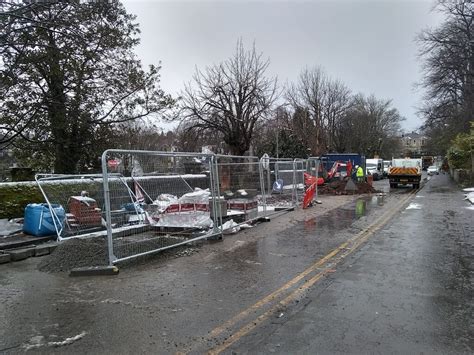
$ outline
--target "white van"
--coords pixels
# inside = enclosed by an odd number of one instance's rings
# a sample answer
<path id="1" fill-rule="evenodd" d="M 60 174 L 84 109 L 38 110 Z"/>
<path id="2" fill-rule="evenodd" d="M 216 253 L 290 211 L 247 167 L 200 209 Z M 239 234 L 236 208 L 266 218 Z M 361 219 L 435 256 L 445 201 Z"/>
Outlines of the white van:
<path id="1" fill-rule="evenodd" d="M 384 167 L 383 176 L 386 177 L 388 176 L 389 168 L 391 165 L 391 160 L 385 160 L 383 161 Z"/>
<path id="2" fill-rule="evenodd" d="M 366 159 L 366 171 L 367 175 L 372 175 L 373 177 L 373 181 L 378 180 L 383 178 L 384 167 L 383 160 L 381 159 Z"/>

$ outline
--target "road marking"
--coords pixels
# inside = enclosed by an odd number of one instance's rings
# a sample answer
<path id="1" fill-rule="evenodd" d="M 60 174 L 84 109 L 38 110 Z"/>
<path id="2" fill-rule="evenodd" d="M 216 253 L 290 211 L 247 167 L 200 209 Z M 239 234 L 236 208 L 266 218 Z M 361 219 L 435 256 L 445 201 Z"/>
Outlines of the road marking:
<path id="1" fill-rule="evenodd" d="M 395 205 L 394 209 L 388 211 L 383 214 L 372 224 L 344 242 L 289 281 L 279 288 L 219 326 L 213 329 L 206 338 L 207 341 L 217 337 L 223 333 L 228 331 L 240 321 L 267 304 L 275 300 L 279 297 L 286 291 L 290 289 L 304 278 L 324 265 L 329 263 L 330 260 L 343 251 L 343 256 L 339 258 L 338 263 L 360 246 L 369 237 L 363 238 L 363 235 L 369 233 L 369 236 L 377 230 L 391 218 L 400 208 L 417 190 L 409 191 L 407 196 Z M 294 294 L 299 294 L 303 291 L 298 292 L 298 290 L 305 290 L 322 278 L 328 272 L 328 265 L 324 270 L 320 272 L 307 281 L 295 291 L 260 316 L 253 322 L 249 323 L 238 331 L 234 333 L 220 346 L 209 351 L 209 354 L 216 354 L 224 350 L 253 329 L 267 318 L 266 314 L 273 314 L 276 306 L 284 305 L 284 301 L 288 299 L 294 299 Z M 195 348 L 192 349 L 185 352 L 190 352 Z M 357 243 L 360 238 L 361 241 Z M 352 247 L 349 246 L 353 243 Z"/>
<path id="2" fill-rule="evenodd" d="M 257 327 L 271 316 L 280 307 L 285 306 L 294 301 L 304 293 L 308 289 L 330 272 L 338 264 L 355 251 L 377 231 L 392 218 L 395 214 L 399 212 L 404 204 L 415 194 L 417 190 L 413 190 L 403 199 L 399 202 L 393 210 L 390 210 L 378 218 L 375 223 L 360 232 L 355 236 L 358 238 L 352 238 L 342 244 L 337 248 L 320 260 L 326 259 L 330 255 L 334 256 L 339 253 L 332 254 L 337 250 L 341 250 L 343 245 L 348 245 L 351 240 L 355 244 L 340 255 L 338 259 L 317 274 L 307 281 L 301 286 L 271 308 L 252 321 L 248 323 L 234 333 L 220 345 L 208 351 L 208 355 L 215 355 L 220 353 Z M 233 319 L 248 311 L 247 309 L 226 323 L 230 323 Z M 209 334 L 211 334 L 222 327 L 218 327 Z M 303 271 L 305 272 L 312 267 Z"/>

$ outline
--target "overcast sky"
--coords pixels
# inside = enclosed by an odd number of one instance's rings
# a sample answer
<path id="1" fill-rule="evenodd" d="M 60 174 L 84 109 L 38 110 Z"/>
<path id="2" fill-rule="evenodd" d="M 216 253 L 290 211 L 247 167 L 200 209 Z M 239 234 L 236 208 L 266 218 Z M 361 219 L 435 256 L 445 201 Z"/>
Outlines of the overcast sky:
<path id="1" fill-rule="evenodd" d="M 416 108 L 420 103 L 422 91 L 413 87 L 421 76 L 421 64 L 417 57 L 416 35 L 423 29 L 436 26 L 442 21 L 441 14 L 432 11 L 433 2 L 422 0 L 344 0 L 272 1 L 268 0 L 252 1 L 223 0 L 219 1 L 203 1 L 123 0 L 128 12 L 136 15 L 142 32 L 141 43 L 136 52 L 145 65 L 162 61 L 162 88 L 170 93 L 177 94 L 191 78 L 196 66 L 200 68 L 225 60 L 234 53 L 236 42 L 240 37 L 248 47 L 255 41 L 257 49 L 272 60 L 268 74 L 278 76 L 280 84 L 294 81 L 302 68 L 320 65 L 328 74 L 345 82 L 353 91 L 393 100 L 393 104 L 407 120 L 402 124 L 405 130 L 415 130 L 421 123 L 416 114 Z"/>

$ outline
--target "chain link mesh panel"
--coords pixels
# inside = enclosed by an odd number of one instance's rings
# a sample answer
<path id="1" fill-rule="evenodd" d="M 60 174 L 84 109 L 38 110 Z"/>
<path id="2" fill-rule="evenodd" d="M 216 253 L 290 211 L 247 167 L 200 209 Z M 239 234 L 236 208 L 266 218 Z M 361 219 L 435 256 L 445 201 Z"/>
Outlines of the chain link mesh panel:
<path id="1" fill-rule="evenodd" d="M 258 157 L 246 156 L 238 156 L 216 155 L 216 168 L 218 179 L 218 190 L 220 194 L 217 200 L 219 203 L 219 210 L 223 231 L 235 229 L 237 224 L 241 224 L 253 221 L 263 216 L 263 209 L 258 206 L 262 204 L 262 189 L 260 165 Z"/>
<path id="2" fill-rule="evenodd" d="M 65 239 L 101 231 L 105 231 L 103 181 L 101 175 L 58 175 L 50 174 L 48 175 L 37 175 L 36 178 L 37 183 L 49 207 L 52 218 L 49 220 L 53 225 L 59 240 Z M 43 224 L 48 222 L 41 218 L 38 222 Z"/>
<path id="3" fill-rule="evenodd" d="M 268 213 L 278 210 L 295 208 L 297 202 L 296 179 L 295 172 L 294 161 L 289 159 L 281 159 L 269 158 L 262 164 L 263 176 L 263 182 L 265 187 L 266 197 L 266 209 Z"/>
<path id="4" fill-rule="evenodd" d="M 215 174 L 212 155 L 185 153 L 176 153 L 124 150 L 109 150 L 103 153 L 102 162 L 103 168 L 108 242 L 111 263 L 155 252 L 206 238 L 218 233 L 215 222 L 215 185 L 212 181 Z"/>

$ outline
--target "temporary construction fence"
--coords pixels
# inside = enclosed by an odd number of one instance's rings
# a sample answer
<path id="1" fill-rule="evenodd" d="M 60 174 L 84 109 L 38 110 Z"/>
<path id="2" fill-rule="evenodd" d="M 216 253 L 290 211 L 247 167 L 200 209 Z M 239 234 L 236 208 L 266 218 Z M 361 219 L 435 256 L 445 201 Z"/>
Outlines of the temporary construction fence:
<path id="1" fill-rule="evenodd" d="M 38 229 L 46 223 L 46 218 L 52 225 L 49 230 L 55 230 L 59 240 L 61 240 L 83 235 L 89 233 L 101 231 L 105 229 L 105 221 L 103 217 L 104 205 L 104 197 L 102 175 L 72 175 L 50 174 L 38 174 L 35 178 L 38 186 L 48 206 L 49 213 L 45 214 L 41 213 L 38 220 Z"/>
<path id="2" fill-rule="evenodd" d="M 265 190 L 261 175 L 259 158 L 254 156 L 245 156 L 215 155 L 217 190 L 216 200 L 220 206 L 220 217 L 224 221 L 223 226 L 223 230 L 239 224 L 251 222 L 263 216 L 264 210 L 260 207 L 264 204 L 265 194 Z"/>
<path id="3" fill-rule="evenodd" d="M 309 157 L 306 161 L 306 173 L 310 175 L 316 181 L 315 190 L 315 194 L 314 199 L 317 199 L 318 195 L 318 181 L 321 176 L 320 175 L 321 170 L 322 172 L 321 159 L 318 157 Z"/>
<path id="4" fill-rule="evenodd" d="M 191 153 L 181 153 L 123 150 L 108 150 L 103 153 L 102 160 L 107 234 L 110 264 L 136 257 L 141 256 L 217 235 L 221 233 L 220 207 L 217 203 L 216 164 L 214 155 Z M 116 174 L 120 175 L 121 184 L 115 184 L 117 179 Z"/>
<path id="5" fill-rule="evenodd" d="M 64 206 L 66 218 L 56 218 L 55 229 L 60 240 L 76 237 L 98 237 L 106 239 L 110 264 L 209 238 L 218 238 L 227 232 L 235 231 L 263 217 L 269 217 L 276 211 L 292 209 L 301 203 L 305 189 L 305 173 L 317 174 L 318 166 L 316 160 L 288 159 L 274 159 L 266 155 L 260 159 L 254 156 L 236 156 L 194 153 L 123 150 L 110 149 L 102 154 L 102 175 L 41 175 L 36 179 L 53 216 L 56 212 L 55 206 Z"/>
<path id="6" fill-rule="evenodd" d="M 261 173 L 261 178 L 265 195 L 264 203 L 267 214 L 276 211 L 295 208 L 302 199 L 304 191 L 304 173 L 306 170 L 305 162 L 303 160 L 283 159 L 277 159 L 265 156 L 260 159 Z"/>

